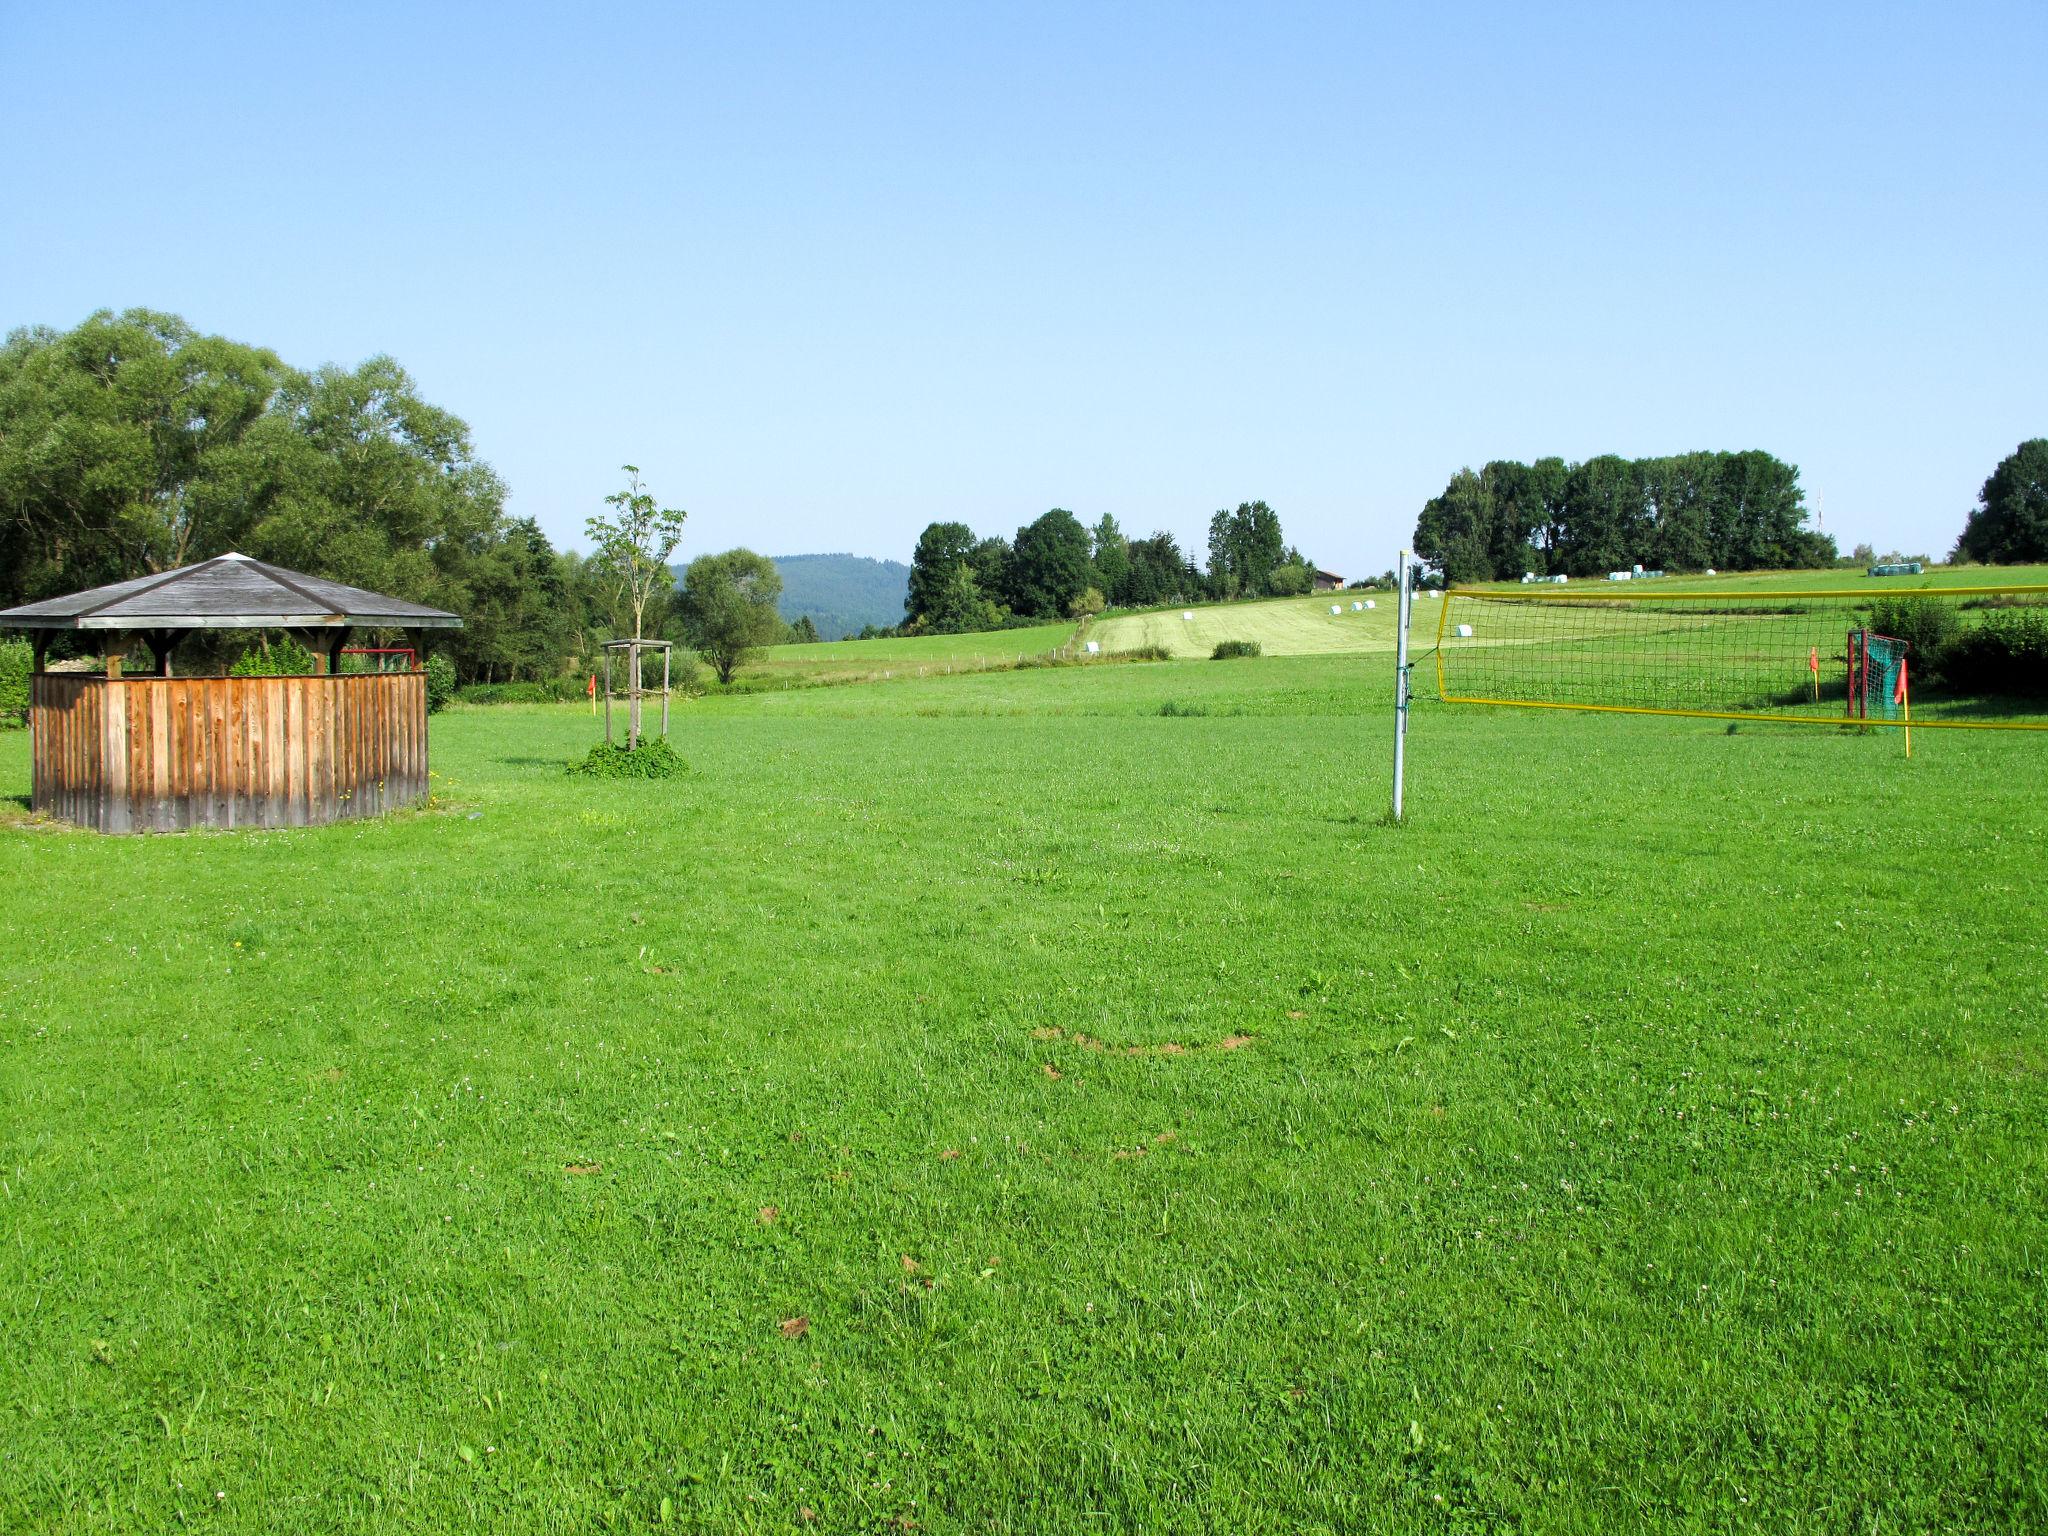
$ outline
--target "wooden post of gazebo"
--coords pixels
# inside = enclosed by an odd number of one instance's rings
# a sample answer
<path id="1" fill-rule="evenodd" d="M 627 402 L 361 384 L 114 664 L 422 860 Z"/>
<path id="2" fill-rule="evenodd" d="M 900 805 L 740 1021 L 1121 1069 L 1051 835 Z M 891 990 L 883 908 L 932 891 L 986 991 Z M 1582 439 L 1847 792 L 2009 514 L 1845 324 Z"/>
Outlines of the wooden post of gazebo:
<path id="1" fill-rule="evenodd" d="M 36 669 L 31 688 L 34 808 L 103 832 L 197 827 L 301 826 L 374 814 L 426 798 L 428 781 L 425 679 L 420 670 L 339 675 L 338 653 L 352 628 L 418 630 L 461 627 L 456 615 L 230 554 L 189 567 L 0 611 L 0 628 L 28 629 L 34 636 Z M 308 676 L 174 677 L 171 656 L 181 633 L 198 628 L 305 631 L 328 670 Z M 102 637 L 106 675 L 46 670 L 49 637 L 65 630 Z M 153 675 L 120 675 L 122 642 L 133 633 L 146 639 L 155 661 Z"/>

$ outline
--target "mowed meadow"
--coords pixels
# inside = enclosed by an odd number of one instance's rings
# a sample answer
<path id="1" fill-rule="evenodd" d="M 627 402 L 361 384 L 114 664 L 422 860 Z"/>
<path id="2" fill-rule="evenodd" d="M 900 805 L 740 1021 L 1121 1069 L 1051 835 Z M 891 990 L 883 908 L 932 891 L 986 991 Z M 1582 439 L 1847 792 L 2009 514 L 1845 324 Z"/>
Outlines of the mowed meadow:
<path id="1" fill-rule="evenodd" d="M 0 1528 L 27 1531 L 1141 1531 L 2028 1530 L 2047 1523 L 2048 955 L 2042 922 L 2048 738 L 1933 731 L 1904 760 L 1897 735 L 1417 705 L 1406 826 L 1388 826 L 1390 659 L 1383 653 L 925 675 L 692 701 L 673 716 L 689 776 L 664 783 L 581 783 L 561 771 L 599 729 L 579 707 L 454 709 L 433 719 L 436 804 L 376 823 L 250 835 L 104 838 L 37 825 L 16 802 L 0 841 L 9 956 L 0 977 Z M 27 743 L 0 735 L 0 795 L 27 796 Z"/>

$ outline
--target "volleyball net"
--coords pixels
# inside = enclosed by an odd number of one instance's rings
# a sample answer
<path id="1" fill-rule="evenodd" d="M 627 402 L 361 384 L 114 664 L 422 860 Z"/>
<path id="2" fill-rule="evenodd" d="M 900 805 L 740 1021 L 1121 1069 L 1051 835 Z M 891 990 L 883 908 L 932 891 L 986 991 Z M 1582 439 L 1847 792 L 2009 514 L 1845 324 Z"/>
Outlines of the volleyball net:
<path id="1" fill-rule="evenodd" d="M 1899 590 L 1753 591 L 1451 589 L 1440 602 L 1434 657 L 1437 691 L 1444 702 L 1786 722 L 2048 730 L 2048 585 Z"/>

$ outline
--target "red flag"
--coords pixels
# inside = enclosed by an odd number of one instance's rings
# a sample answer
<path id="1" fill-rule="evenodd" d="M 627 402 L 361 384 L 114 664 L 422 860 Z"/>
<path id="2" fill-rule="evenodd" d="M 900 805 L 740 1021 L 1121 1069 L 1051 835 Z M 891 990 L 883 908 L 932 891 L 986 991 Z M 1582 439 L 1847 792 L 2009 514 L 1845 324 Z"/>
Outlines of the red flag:
<path id="1" fill-rule="evenodd" d="M 1897 681 L 1894 693 L 1894 702 L 1902 705 L 1906 703 L 1908 698 L 1907 667 L 1905 656 L 1901 655 Z"/>
<path id="2" fill-rule="evenodd" d="M 590 675 L 587 690 L 588 696 L 594 699 L 596 695 L 597 689 L 596 679 L 594 674 Z"/>
<path id="3" fill-rule="evenodd" d="M 1820 670 L 1816 646 L 1810 648 L 1809 661 L 1809 670 L 1817 674 Z"/>

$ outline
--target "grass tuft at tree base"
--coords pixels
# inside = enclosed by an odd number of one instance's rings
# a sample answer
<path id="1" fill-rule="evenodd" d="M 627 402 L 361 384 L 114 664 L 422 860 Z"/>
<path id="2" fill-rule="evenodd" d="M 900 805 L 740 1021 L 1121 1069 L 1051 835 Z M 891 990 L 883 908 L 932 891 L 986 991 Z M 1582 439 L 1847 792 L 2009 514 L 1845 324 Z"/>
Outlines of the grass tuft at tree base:
<path id="1" fill-rule="evenodd" d="M 669 744 L 665 738 L 643 739 L 638 748 L 629 748 L 622 743 L 602 742 L 594 746 L 582 761 L 569 763 L 566 770 L 569 774 L 608 779 L 663 779 L 678 776 L 687 771 L 687 763 Z"/>

